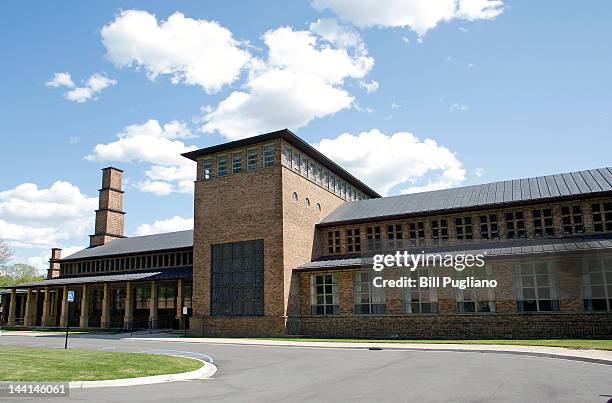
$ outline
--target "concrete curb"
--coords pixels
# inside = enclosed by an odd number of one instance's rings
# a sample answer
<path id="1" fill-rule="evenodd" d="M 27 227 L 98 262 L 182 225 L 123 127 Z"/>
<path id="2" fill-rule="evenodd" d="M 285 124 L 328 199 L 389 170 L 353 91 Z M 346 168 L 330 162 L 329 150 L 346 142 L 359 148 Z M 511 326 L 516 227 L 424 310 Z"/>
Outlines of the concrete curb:
<path id="1" fill-rule="evenodd" d="M 213 364 L 197 358 L 172 354 L 174 356 L 193 359 L 202 362 L 203 366 L 199 370 L 176 374 L 170 374 L 144 377 L 123 379 L 92 381 L 83 381 L 69 382 L 69 388 L 72 389 L 99 388 L 106 387 L 118 387 L 133 386 L 157 384 L 169 382 L 193 380 L 198 379 L 206 379 L 212 377 L 217 371 L 217 367 Z"/>
<path id="2" fill-rule="evenodd" d="M 208 343 L 207 344 L 276 347 L 331 349 L 348 349 L 367 350 L 371 349 L 393 351 L 415 351 L 481 353 L 530 356 L 535 357 L 561 359 L 607 365 L 612 365 L 612 352 L 603 350 L 589 350 L 571 349 L 559 347 L 537 346 L 507 345 L 429 344 L 389 343 L 371 343 L 365 342 L 359 343 L 337 342 L 302 342 L 245 339 L 209 338 L 193 338 L 189 339 L 173 338 L 128 338 L 128 340 L 159 342 Z"/>

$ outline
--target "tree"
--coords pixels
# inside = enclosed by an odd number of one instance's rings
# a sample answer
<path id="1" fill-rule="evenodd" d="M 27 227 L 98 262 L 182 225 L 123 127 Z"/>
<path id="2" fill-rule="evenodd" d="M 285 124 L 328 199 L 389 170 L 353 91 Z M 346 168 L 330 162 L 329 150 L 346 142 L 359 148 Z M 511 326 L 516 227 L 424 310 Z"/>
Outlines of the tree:
<path id="1" fill-rule="evenodd" d="M 2 239 L 0 239 L 0 267 L 6 265 L 9 261 L 11 257 L 11 251 Z"/>
<path id="2" fill-rule="evenodd" d="M 8 286 L 17 285 L 30 282 L 37 281 L 45 279 L 44 278 L 35 267 L 27 264 L 22 264 L 18 263 L 11 266 L 7 266 L 3 268 L 0 278 L 0 286 Z"/>

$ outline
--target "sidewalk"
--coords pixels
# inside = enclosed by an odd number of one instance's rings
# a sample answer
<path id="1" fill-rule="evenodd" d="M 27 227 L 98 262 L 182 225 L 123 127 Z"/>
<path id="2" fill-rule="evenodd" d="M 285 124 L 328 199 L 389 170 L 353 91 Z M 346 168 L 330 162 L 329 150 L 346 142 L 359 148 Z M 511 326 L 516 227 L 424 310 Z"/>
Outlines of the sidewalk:
<path id="1" fill-rule="evenodd" d="M 358 342 L 329 342 L 287 341 L 229 338 L 193 338 L 165 337 L 124 338 L 124 340 L 152 341 L 213 344 L 278 347 L 307 348 L 359 349 L 372 349 L 416 351 L 441 351 L 491 353 L 524 355 L 581 361 L 608 365 L 612 365 L 612 351 L 588 349 L 572 349 L 557 347 L 508 345 L 442 344 L 380 343 Z"/>

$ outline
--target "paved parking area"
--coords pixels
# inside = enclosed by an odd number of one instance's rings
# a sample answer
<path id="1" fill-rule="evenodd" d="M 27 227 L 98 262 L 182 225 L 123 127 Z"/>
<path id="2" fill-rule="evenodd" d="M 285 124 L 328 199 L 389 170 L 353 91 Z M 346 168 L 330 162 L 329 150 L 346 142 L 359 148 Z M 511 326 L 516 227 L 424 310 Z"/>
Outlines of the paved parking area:
<path id="1" fill-rule="evenodd" d="M 351 401 L 480 402 L 606 402 L 612 395 L 612 366 L 552 358 L 473 352 L 389 350 L 373 351 L 357 347 L 337 349 L 333 348 L 237 345 L 201 343 L 130 340 L 109 337 L 103 338 L 92 335 L 71 336 L 70 348 L 95 349 L 109 351 L 183 351 L 208 357 L 219 369 L 212 379 L 135 387 L 109 388 L 71 391 L 70 401 L 123 402 L 198 401 L 262 402 L 295 401 L 339 402 Z M 63 337 L 59 335 L 36 336 L 0 336 L 0 345 L 18 345 L 56 348 L 63 347 Z"/>

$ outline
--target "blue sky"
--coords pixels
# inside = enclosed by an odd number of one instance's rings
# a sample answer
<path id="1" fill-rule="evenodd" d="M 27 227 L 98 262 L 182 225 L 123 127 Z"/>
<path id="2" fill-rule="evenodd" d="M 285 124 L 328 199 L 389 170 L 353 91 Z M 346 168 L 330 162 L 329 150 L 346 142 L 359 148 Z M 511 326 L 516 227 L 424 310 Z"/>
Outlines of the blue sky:
<path id="1" fill-rule="evenodd" d="M 288 2 L 277 1 L 219 2 L 106 1 L 10 2 L 3 4 L 5 19 L 0 27 L 0 116 L 2 124 L 0 199 L 0 236 L 12 245 L 17 260 L 43 266 L 52 245 L 71 250 L 87 245 L 87 235 L 93 231 L 93 214 L 102 166 L 114 165 L 125 169 L 126 234 L 131 235 L 186 228 L 194 212 L 188 164 L 168 154 L 170 149 L 202 147 L 287 126 L 384 194 L 392 194 L 494 181 L 610 165 L 612 102 L 611 3 L 604 1 L 590 2 L 588 7 L 576 3 L 548 1 L 441 0 L 437 2 L 409 1 L 393 12 L 386 12 L 399 0 L 385 0 L 387 7 L 371 7 L 368 1 L 317 0 Z M 57 72 L 70 74 L 69 86 L 51 82 Z M 223 101 L 239 99 L 246 103 L 224 110 Z M 174 13 L 174 25 L 164 25 Z M 138 24 L 153 21 L 146 29 Z"/>

